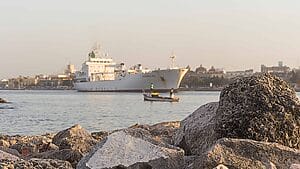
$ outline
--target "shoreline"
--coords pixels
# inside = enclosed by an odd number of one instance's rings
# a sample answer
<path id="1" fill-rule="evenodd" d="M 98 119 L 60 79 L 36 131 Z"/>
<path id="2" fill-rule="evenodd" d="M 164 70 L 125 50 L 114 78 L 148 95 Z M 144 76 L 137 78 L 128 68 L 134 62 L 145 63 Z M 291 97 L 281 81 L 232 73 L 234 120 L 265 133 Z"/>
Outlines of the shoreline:
<path id="1" fill-rule="evenodd" d="M 186 91 L 206 91 L 210 92 L 217 91 L 221 92 L 224 87 L 222 88 L 215 88 L 205 87 L 201 87 L 199 88 L 179 88 L 178 87 L 177 92 Z M 45 91 L 49 90 L 50 91 L 65 91 L 63 90 L 70 91 L 76 91 L 76 89 L 71 89 L 73 88 L 67 89 L 36 89 L 1 89 L 0 87 L 0 91 L 30 91 L 30 90 L 35 91 Z M 102 92 L 121 93 L 125 92 L 132 93 L 140 93 L 142 92 L 134 91 L 93 91 L 96 92 Z M 294 89 L 296 92 L 300 92 L 300 89 L 298 89 L 294 88 Z M 92 90 L 91 92 L 93 92 Z M 163 91 L 162 93 L 164 93 Z M 167 93 L 166 91 L 165 93 Z"/>

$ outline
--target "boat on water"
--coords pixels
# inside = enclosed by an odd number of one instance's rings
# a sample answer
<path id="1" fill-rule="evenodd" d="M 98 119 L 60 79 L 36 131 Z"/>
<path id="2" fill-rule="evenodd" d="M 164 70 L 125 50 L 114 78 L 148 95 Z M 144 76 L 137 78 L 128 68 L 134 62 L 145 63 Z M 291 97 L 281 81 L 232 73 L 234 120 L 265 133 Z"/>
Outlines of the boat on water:
<path id="1" fill-rule="evenodd" d="M 184 68 L 179 68 L 172 66 L 170 68 L 153 70 L 147 69 L 143 69 L 142 65 L 138 64 L 127 69 L 124 63 L 117 64 L 113 60 L 106 55 L 102 55 L 98 45 L 92 49 L 92 50 L 88 55 L 88 60 L 83 63 L 81 70 L 75 73 L 75 77 L 74 88 L 79 91 L 86 92 L 135 92 L 148 91 L 151 84 L 155 85 L 155 90 L 161 92 L 165 92 L 171 89 L 177 90 L 185 74 L 187 73 L 188 69 Z M 172 65 L 174 65 L 174 57 L 170 57 L 172 58 Z"/>
<path id="2" fill-rule="evenodd" d="M 153 94 L 149 93 L 151 94 L 145 94 L 144 92 L 143 97 L 144 95 L 144 101 L 152 101 L 167 102 L 178 102 L 179 100 L 179 98 L 177 97 L 170 97 L 160 96 L 158 93 L 157 95 L 152 93 Z"/>

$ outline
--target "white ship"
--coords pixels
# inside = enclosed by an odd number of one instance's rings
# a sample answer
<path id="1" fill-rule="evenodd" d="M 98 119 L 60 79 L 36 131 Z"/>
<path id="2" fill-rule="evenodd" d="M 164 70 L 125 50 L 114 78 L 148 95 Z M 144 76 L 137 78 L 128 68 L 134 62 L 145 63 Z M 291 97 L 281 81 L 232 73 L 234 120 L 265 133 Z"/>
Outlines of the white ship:
<path id="1" fill-rule="evenodd" d="M 161 69 L 155 70 L 143 69 L 141 64 L 136 65 L 128 69 L 126 69 L 125 63 L 116 64 L 112 59 L 107 57 L 107 54 L 103 57 L 100 52 L 98 45 L 90 52 L 88 56 L 88 60 L 83 63 L 81 71 L 77 71 L 75 74 L 75 81 L 74 86 L 76 90 L 90 92 L 94 91 L 109 92 L 132 91 L 145 91 L 149 90 L 151 85 L 154 85 L 154 90 L 161 91 L 168 91 L 173 88 L 175 90 L 179 88 L 180 83 L 187 71 L 187 69 L 183 68 L 176 68 L 173 66 L 167 69 Z M 172 65 L 174 65 L 174 57 L 170 57 L 172 58 Z"/>

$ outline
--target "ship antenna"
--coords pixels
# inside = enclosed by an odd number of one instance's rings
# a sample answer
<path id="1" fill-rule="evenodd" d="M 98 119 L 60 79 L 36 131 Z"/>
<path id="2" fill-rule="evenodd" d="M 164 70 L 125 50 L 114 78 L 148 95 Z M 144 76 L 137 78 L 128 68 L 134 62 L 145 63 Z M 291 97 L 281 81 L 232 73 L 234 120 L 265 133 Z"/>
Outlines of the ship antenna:
<path id="1" fill-rule="evenodd" d="M 171 68 L 174 68 L 175 66 L 174 67 L 175 63 L 175 59 L 176 57 L 173 51 L 171 57 L 170 55 L 171 61 Z"/>
<path id="2" fill-rule="evenodd" d="M 94 52 L 97 57 L 101 57 L 101 45 L 97 42 L 96 42 L 92 50 L 93 52 L 94 50 Z"/>

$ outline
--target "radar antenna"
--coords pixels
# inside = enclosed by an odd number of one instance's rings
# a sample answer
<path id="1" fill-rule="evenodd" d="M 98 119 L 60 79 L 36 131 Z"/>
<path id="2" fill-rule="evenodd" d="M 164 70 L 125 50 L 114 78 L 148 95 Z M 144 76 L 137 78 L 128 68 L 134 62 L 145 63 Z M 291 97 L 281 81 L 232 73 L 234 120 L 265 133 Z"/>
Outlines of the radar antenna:
<path id="1" fill-rule="evenodd" d="M 101 57 L 101 45 L 97 42 L 96 42 L 92 49 L 93 53 L 94 51 L 95 57 Z"/>

